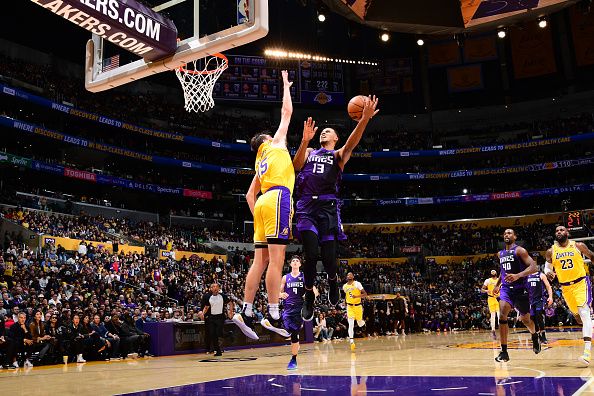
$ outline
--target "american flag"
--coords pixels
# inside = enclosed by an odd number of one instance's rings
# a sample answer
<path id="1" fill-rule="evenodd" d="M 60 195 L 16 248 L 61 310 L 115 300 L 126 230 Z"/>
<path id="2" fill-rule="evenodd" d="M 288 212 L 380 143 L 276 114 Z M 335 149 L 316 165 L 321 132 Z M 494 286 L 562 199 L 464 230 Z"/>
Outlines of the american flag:
<path id="1" fill-rule="evenodd" d="M 102 71 L 102 72 L 106 72 L 114 69 L 118 67 L 119 67 L 120 58 L 119 54 L 103 60 Z"/>

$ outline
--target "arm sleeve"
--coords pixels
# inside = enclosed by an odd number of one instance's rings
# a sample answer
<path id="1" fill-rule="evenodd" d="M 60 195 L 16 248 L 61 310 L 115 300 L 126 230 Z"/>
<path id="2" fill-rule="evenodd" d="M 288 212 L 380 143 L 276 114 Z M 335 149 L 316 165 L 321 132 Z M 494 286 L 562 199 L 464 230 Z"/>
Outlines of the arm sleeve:
<path id="1" fill-rule="evenodd" d="M 483 282 L 483 286 L 488 286 L 489 280 L 490 279 L 485 279 L 484 284 Z"/>
<path id="2" fill-rule="evenodd" d="M 544 273 L 547 274 L 553 271 L 553 267 L 551 263 L 547 261 L 546 263 L 545 261 L 545 266 Z"/>
<path id="3" fill-rule="evenodd" d="M 356 281 L 355 283 L 355 287 L 359 290 L 363 290 L 364 289 L 362 285 L 359 281 Z"/>

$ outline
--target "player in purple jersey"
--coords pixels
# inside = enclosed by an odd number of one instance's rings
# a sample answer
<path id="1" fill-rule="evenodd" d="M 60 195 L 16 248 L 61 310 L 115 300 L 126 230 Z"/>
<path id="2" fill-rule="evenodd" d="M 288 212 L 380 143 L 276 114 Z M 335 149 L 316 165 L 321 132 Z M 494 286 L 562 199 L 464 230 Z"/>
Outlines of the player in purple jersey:
<path id="1" fill-rule="evenodd" d="M 297 369 L 297 355 L 300 349 L 299 338 L 299 333 L 303 323 L 301 316 L 301 311 L 303 303 L 304 285 L 304 274 L 300 272 L 301 262 L 301 258 L 296 255 L 292 257 L 290 262 L 291 272 L 282 277 L 280 298 L 284 300 L 284 307 L 282 317 L 284 328 L 291 334 L 291 347 L 292 357 L 287 367 L 288 371 Z"/>
<path id="2" fill-rule="evenodd" d="M 527 285 L 529 293 L 530 309 L 530 315 L 535 325 L 536 332 L 539 334 L 541 344 L 546 344 L 548 343 L 545 332 L 544 313 L 544 302 L 547 301 L 547 305 L 551 306 L 553 302 L 552 293 L 552 289 L 545 274 L 539 271 L 537 273 L 529 275 L 527 279 Z M 546 299 L 545 296 L 545 287 L 546 289 Z"/>
<path id="3" fill-rule="evenodd" d="M 309 143 L 316 133 L 317 129 L 311 117 L 305 122 L 302 141 L 293 161 L 295 170 L 300 171 L 295 184 L 297 233 L 303 245 L 305 286 L 306 290 L 302 314 L 304 320 L 309 321 L 313 319 L 315 296 L 313 290 L 316 273 L 316 265 L 320 248 L 322 261 L 328 277 L 329 285 L 328 298 L 331 306 L 338 304 L 340 295 L 337 276 L 336 255 L 338 240 L 347 238 L 342 231 L 338 196 L 341 177 L 344 167 L 361 138 L 370 119 L 377 114 L 378 98 L 370 96 L 365 102 L 361 118 L 342 148 L 334 150 L 339 139 L 336 130 L 332 128 L 324 128 L 320 134 L 320 149 L 307 148 Z"/>
<path id="4" fill-rule="evenodd" d="M 535 325 L 530 316 L 529 310 L 530 306 L 526 280 L 527 276 L 537 272 L 537 267 L 535 262 L 524 248 L 515 244 L 517 237 L 513 229 L 505 229 L 503 236 L 505 248 L 498 253 L 501 270 L 499 278 L 494 291 L 500 290 L 500 311 L 499 320 L 500 328 L 501 350 L 500 354 L 494 359 L 498 362 L 505 362 L 509 361 L 509 356 L 507 350 L 508 326 L 508 315 L 511 310 L 515 308 L 520 313 L 520 318 L 532 335 L 533 349 L 534 353 L 538 354 L 541 350 L 538 334 L 535 330 Z"/>

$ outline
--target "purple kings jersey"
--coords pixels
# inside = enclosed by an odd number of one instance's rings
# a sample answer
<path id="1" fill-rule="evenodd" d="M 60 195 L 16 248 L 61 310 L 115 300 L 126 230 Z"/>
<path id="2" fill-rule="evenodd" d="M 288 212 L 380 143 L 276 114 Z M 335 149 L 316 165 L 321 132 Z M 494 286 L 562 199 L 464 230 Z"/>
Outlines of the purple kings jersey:
<path id="1" fill-rule="evenodd" d="M 518 257 L 516 253 L 517 245 L 513 245 L 509 250 L 505 249 L 500 251 L 498 255 L 500 261 L 502 285 L 517 287 L 524 287 L 526 284 L 526 278 L 521 278 L 516 281 L 512 283 L 507 283 L 505 280 L 505 276 L 508 274 L 517 274 L 525 270 L 526 266 L 522 259 Z"/>
<path id="2" fill-rule="evenodd" d="M 540 301 L 541 303 L 546 292 L 544 290 L 544 285 L 540 277 L 540 272 L 529 275 L 527 278 L 527 285 L 529 293 L 530 299 L 531 304 L 535 304 Z"/>
<path id="3" fill-rule="evenodd" d="M 311 151 L 304 166 L 298 176 L 295 185 L 296 196 L 300 199 L 315 196 L 332 195 L 336 196 L 338 194 L 342 175 L 342 171 L 335 156 L 335 150 L 328 150 L 322 148 Z"/>
<path id="4" fill-rule="evenodd" d="M 291 273 L 286 274 L 285 279 L 285 285 L 284 292 L 288 294 L 288 296 L 285 300 L 285 305 L 289 305 L 294 306 L 303 304 L 303 296 L 305 292 L 304 285 L 304 276 L 301 271 L 296 277 L 293 277 Z"/>

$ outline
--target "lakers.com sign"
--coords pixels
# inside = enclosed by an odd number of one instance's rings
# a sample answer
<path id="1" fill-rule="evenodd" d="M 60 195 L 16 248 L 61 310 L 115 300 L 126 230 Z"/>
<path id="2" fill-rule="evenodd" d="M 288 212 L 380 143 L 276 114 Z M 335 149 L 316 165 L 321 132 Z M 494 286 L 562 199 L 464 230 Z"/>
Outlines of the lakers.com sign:
<path id="1" fill-rule="evenodd" d="M 134 0 L 30 0 L 34 3 L 101 37 L 106 40 L 150 61 L 160 59 L 175 52 L 177 45 L 177 29 L 173 22 Z"/>

